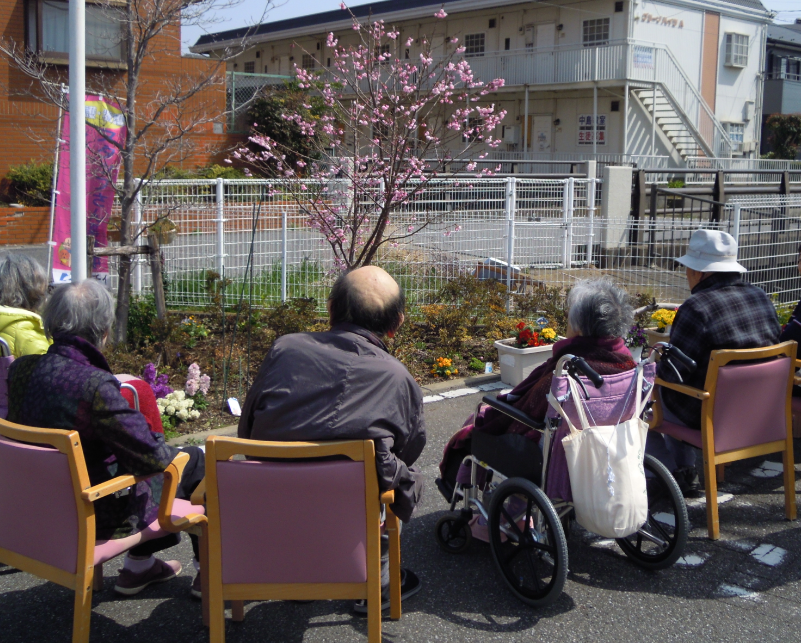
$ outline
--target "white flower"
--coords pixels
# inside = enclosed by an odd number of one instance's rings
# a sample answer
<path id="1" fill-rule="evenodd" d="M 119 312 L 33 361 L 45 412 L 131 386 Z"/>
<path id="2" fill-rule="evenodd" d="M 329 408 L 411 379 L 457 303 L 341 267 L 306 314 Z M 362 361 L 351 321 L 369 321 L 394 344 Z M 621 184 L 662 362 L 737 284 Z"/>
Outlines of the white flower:
<path id="1" fill-rule="evenodd" d="M 193 399 L 187 399 L 185 402 L 185 408 L 191 408 L 193 407 L 195 402 L 194 401 Z"/>
<path id="2" fill-rule="evenodd" d="M 170 416 L 174 415 L 176 414 L 176 410 L 175 406 L 171 405 L 170 405 L 165 408 L 165 410 L 166 414 Z"/>
<path id="3" fill-rule="evenodd" d="M 184 391 L 174 391 L 173 396 L 174 394 L 176 400 L 181 401 L 185 399 L 186 395 Z"/>
<path id="4" fill-rule="evenodd" d="M 191 410 L 189 413 L 192 420 L 193 420 L 197 419 L 200 415 L 200 412 L 196 410 Z"/>

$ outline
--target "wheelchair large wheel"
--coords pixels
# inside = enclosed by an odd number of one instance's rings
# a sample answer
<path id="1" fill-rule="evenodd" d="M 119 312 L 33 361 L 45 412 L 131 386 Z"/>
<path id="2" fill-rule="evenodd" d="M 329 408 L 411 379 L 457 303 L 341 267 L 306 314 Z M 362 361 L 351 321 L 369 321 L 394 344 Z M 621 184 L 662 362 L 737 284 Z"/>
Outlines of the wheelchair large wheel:
<path id="1" fill-rule="evenodd" d="M 567 574 L 567 545 L 560 521 L 551 503 L 543 492 L 533 483 L 522 478 L 510 478 L 501 483 L 493 493 L 489 516 L 489 528 L 491 551 L 496 567 L 509 589 L 523 602 L 534 607 L 545 607 L 557 600 L 561 594 Z"/>
<path id="2" fill-rule="evenodd" d="M 644 457 L 644 470 L 652 475 L 647 478 L 648 486 L 648 517 L 646 523 L 633 535 L 616 540 L 626 555 L 642 567 L 654 570 L 663 569 L 673 565 L 683 552 L 688 538 L 689 522 L 686 505 L 677 483 L 664 465 L 650 455 Z"/>

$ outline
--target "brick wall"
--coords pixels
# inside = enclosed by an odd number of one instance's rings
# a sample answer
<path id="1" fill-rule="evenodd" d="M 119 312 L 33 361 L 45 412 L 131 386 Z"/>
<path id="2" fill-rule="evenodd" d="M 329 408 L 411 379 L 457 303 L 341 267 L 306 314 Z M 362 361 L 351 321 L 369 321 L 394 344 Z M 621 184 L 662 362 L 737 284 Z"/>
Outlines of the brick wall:
<path id="1" fill-rule="evenodd" d="M 31 93 L 36 91 L 34 82 L 9 64 L 5 56 L 0 55 L 0 180 L 5 177 L 10 166 L 30 162 L 52 162 L 56 143 L 58 111 L 54 106 L 36 99 Z M 140 89 L 137 103 L 143 111 L 156 110 L 161 104 L 160 95 L 168 91 L 169 86 L 191 87 L 195 79 L 206 77 L 217 67 L 213 61 L 187 57 L 180 55 L 180 25 L 174 25 L 153 40 L 150 49 L 152 55 L 144 63 L 140 77 Z M 213 163 L 221 163 L 236 141 L 225 134 L 214 134 L 212 121 L 202 124 L 164 156 L 173 165 L 192 170 Z M 199 92 L 181 108 L 181 113 L 167 115 L 178 119 L 185 125 L 200 118 L 220 118 L 225 110 L 225 87 L 224 68 L 220 67 L 214 83 Z M 0 31 L 5 39 L 16 42 L 18 46 L 24 45 L 24 0 L 0 0 Z M 124 97 L 124 72 L 111 70 L 99 71 L 87 67 L 87 92 L 97 91 L 99 83 Z M 54 67 L 53 81 L 67 83 L 68 66 Z M 7 181 L 0 184 L 0 193 L 7 191 Z M 134 170 L 141 172 L 145 164 L 143 159 Z"/>
<path id="2" fill-rule="evenodd" d="M 46 243 L 48 239 L 50 207 L 26 207 L 24 208 L 0 208 L 0 245 L 26 245 Z"/>

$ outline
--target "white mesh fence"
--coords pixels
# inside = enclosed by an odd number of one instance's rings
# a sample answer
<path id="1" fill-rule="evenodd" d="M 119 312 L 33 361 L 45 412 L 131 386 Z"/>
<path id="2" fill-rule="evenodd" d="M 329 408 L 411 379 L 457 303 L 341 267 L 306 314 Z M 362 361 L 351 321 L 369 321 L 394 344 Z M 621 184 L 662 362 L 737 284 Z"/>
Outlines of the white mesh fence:
<path id="1" fill-rule="evenodd" d="M 735 208 L 739 214 L 741 258 L 750 271 L 748 278 L 785 301 L 799 299 L 799 281 L 795 265 L 801 234 L 801 200 L 754 200 L 722 208 L 717 222 L 709 201 L 687 198 L 681 207 L 661 207 L 654 216 L 638 221 L 628 216 L 610 220 L 601 215 L 601 180 L 578 179 L 467 178 L 431 181 L 420 195 L 393 214 L 387 233 L 398 236 L 426 221 L 421 231 L 383 246 L 375 263 L 386 268 L 403 286 L 411 306 L 427 303 L 450 278 L 464 273 L 505 281 L 512 292 L 525 293 L 539 286 L 569 287 L 579 279 L 607 275 L 633 293 L 643 293 L 664 301 L 681 301 L 689 294 L 683 269 L 672 260 L 684 253 L 691 233 L 700 227 L 713 227 L 736 233 Z M 331 249 L 319 233 L 308 226 L 306 210 L 293 199 L 280 181 L 248 180 L 165 181 L 145 187 L 137 215 L 144 226 L 166 216 L 178 226 L 174 241 L 162 248 L 168 305 L 198 309 L 219 301 L 224 289 L 225 302 L 233 305 L 243 292 L 257 306 L 271 306 L 287 298 L 314 297 L 321 312 L 335 272 Z M 134 268 L 133 293 L 147 294 L 151 287 L 149 266 L 143 258 Z M 111 266 L 113 288 L 116 270 Z"/>

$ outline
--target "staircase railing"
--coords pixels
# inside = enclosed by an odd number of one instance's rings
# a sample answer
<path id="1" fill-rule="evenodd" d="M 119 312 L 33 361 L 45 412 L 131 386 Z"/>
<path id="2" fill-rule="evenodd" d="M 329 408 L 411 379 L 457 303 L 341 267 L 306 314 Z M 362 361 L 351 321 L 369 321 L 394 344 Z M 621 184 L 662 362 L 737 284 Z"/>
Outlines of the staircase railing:
<path id="1" fill-rule="evenodd" d="M 630 49 L 631 63 L 629 67 L 630 77 L 634 80 L 659 83 L 670 100 L 683 113 L 709 151 L 718 157 L 731 157 L 733 147 L 727 133 L 700 93 L 687 76 L 681 66 L 667 47 L 658 45 L 633 43 Z"/>

